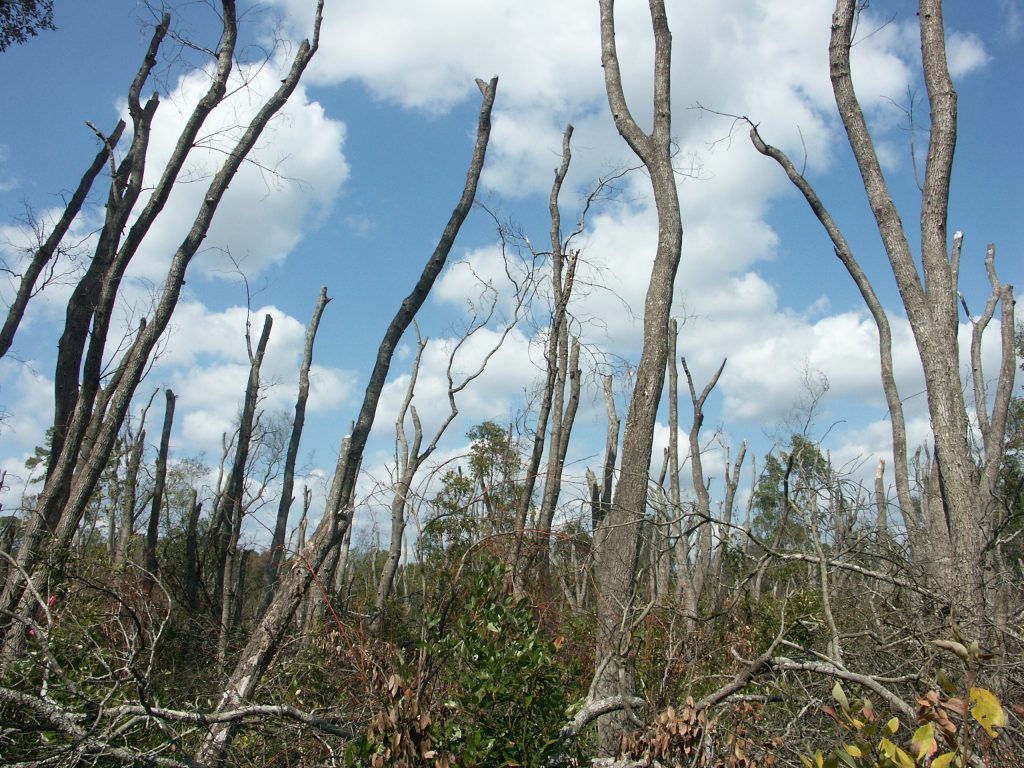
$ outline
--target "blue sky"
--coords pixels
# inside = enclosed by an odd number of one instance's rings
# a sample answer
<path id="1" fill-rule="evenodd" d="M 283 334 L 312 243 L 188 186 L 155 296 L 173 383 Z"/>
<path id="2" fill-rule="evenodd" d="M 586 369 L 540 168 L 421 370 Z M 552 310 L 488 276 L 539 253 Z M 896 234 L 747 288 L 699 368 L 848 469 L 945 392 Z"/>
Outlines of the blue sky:
<path id="1" fill-rule="evenodd" d="M 513 221 L 540 249 L 546 245 L 548 193 L 566 122 L 575 124 L 574 162 L 563 197 L 566 225 L 598 178 L 635 163 L 612 127 L 603 93 L 595 3 L 588 0 L 454 0 L 357 2 L 328 2 L 320 52 L 300 89 L 257 149 L 262 169 L 251 165 L 233 185 L 192 275 L 163 356 L 139 392 L 170 385 L 180 396 L 172 452 L 217 462 L 221 434 L 237 415 L 245 376 L 246 282 L 254 318 L 274 312 L 264 404 L 268 411 L 291 410 L 302 337 L 320 285 L 332 295 L 318 338 L 310 419 L 303 445 L 304 471 L 318 486 L 357 407 L 378 339 L 434 244 L 462 188 L 479 102 L 473 77 L 501 76 L 481 199 L 504 221 Z M 830 4 L 825 0 L 698 0 L 668 3 L 675 44 L 673 83 L 685 236 L 675 313 L 685 321 L 679 342 L 700 387 L 725 356 L 730 360 L 705 424 L 735 448 L 746 437 L 762 455 L 804 395 L 803 372 L 826 375 L 830 386 L 814 428 L 835 457 L 867 477 L 889 447 L 871 322 L 823 233 L 776 166 L 753 150 L 742 127 L 693 107 L 698 104 L 758 121 L 765 139 L 806 160 L 808 175 L 838 219 L 894 317 L 903 315 L 830 98 L 826 58 Z M 0 246 L 8 263 L 16 265 L 26 205 L 45 221 L 98 149 L 86 119 L 109 131 L 149 38 L 150 9 L 133 0 L 89 4 L 57 1 L 56 30 L 0 55 Z M 966 232 L 962 289 L 977 312 L 988 294 L 981 261 L 987 241 L 996 242 L 1003 282 L 1021 283 L 1023 161 L 1015 130 L 1024 116 L 1022 3 L 1015 0 L 948 7 L 949 56 L 960 99 L 960 130 L 950 227 Z M 572 307 L 587 346 L 585 396 L 571 453 L 577 468 L 599 464 L 605 426 L 594 374 L 615 371 L 624 392 L 622 364 L 639 358 L 639 312 L 653 250 L 654 221 L 645 178 L 635 171 L 618 184 L 618 194 L 592 211 L 583 238 L 581 275 L 592 287 Z M 876 2 L 862 21 L 854 78 L 913 242 L 916 209 L 907 106 L 913 100 L 916 126 L 926 125 L 912 3 Z M 443 414 L 445 351 L 466 321 L 466 307 L 488 277 L 500 295 L 495 323 L 474 337 L 458 367 L 471 370 L 511 310 L 492 217 L 479 209 L 472 214 L 419 325 L 431 339 L 415 402 L 428 427 Z M 0 462 L 10 476 L 5 508 L 19 503 L 24 458 L 42 439 L 50 411 L 53 359 L 68 286 L 54 286 L 37 297 L 10 357 L 0 363 Z M 467 428 L 485 419 L 512 421 L 541 375 L 538 330 L 526 322 L 511 333 L 483 376 L 466 391 L 439 458 L 459 456 Z M 257 8 L 241 2 L 245 61 L 275 52 L 216 126 L 228 129 L 277 81 L 286 52 L 310 28 L 312 1 L 270 0 Z M 124 317 L 143 309 L 204 185 L 195 182 L 178 190 L 125 287 Z M 155 83 L 162 97 L 153 144 L 155 169 L 202 77 L 190 72 L 198 56 L 168 41 Z M 648 114 L 651 43 L 645 3 L 619 0 L 619 43 L 628 95 L 639 120 Z M 393 370 L 366 461 L 365 495 L 387 475 L 394 415 L 408 378 L 413 342 L 408 338 Z M 181 2 L 175 18 L 183 33 L 209 47 L 216 45 L 215 3 Z M 911 340 L 903 322 L 896 324 L 898 374 L 907 398 L 920 390 Z M 907 403 L 912 440 L 925 439 L 923 397 Z M 101 207 L 96 200 L 74 229 L 86 247 Z M 721 478 L 721 450 L 713 447 L 708 473 Z M 200 180 L 216 155 L 208 152 L 191 171 Z M 570 482 L 564 502 L 580 492 Z"/>

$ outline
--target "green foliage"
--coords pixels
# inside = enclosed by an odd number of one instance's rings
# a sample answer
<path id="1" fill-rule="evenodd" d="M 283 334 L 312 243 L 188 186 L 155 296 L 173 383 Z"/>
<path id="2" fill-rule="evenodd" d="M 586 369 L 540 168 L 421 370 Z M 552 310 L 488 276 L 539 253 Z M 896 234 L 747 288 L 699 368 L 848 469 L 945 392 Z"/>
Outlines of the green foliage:
<path id="1" fill-rule="evenodd" d="M 556 749 L 558 734 L 572 702 L 560 668 L 558 647 L 539 627 L 527 602 L 513 600 L 504 592 L 505 568 L 491 561 L 466 579 L 467 591 L 450 611 L 456 618 L 449 626 L 438 613 L 428 619 L 428 634 L 422 649 L 429 661 L 426 669 L 411 669 L 406 676 L 393 675 L 383 684 L 382 700 L 363 737 L 351 745 L 346 756 L 351 766 L 500 766 L 543 766 Z"/>
<path id="2" fill-rule="evenodd" d="M 471 442 L 467 474 L 460 468 L 445 472 L 441 479 L 441 488 L 432 501 L 433 512 L 424 530 L 421 546 L 427 560 L 443 558 L 459 553 L 489 534 L 511 530 L 518 498 L 521 461 L 518 444 L 510 431 L 489 420 L 473 427 L 466 433 Z"/>
<path id="3" fill-rule="evenodd" d="M 43 30 L 56 30 L 53 18 L 53 0 L 5 0 L 0 6 L 0 52 L 6 50 L 10 45 L 23 43 Z"/>
<path id="4" fill-rule="evenodd" d="M 785 551 L 798 551 L 808 546 L 810 540 L 804 521 L 785 508 L 787 490 L 790 501 L 803 508 L 814 508 L 816 504 L 815 496 L 831 482 L 832 472 L 831 466 L 816 444 L 798 433 L 791 436 L 790 451 L 767 455 L 764 469 L 753 495 L 754 517 L 752 523 L 753 531 L 762 541 L 773 542 L 778 536 L 778 548 Z"/>
<path id="5" fill-rule="evenodd" d="M 559 672 L 556 646 L 542 633 L 527 602 L 513 601 L 503 590 L 504 569 L 498 564 L 493 564 L 471 583 L 468 595 L 451 630 L 435 641 L 431 650 L 444 664 L 449 683 L 437 740 L 438 747 L 458 756 L 460 766 L 544 765 L 557 742 L 557 736 L 571 702 Z"/>

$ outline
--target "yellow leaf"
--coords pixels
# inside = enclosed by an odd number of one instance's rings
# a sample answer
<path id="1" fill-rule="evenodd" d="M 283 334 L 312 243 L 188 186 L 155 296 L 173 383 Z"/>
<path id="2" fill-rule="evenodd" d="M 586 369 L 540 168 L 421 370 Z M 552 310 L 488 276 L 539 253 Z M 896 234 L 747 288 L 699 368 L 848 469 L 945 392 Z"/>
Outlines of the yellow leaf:
<path id="1" fill-rule="evenodd" d="M 893 717 L 886 723 L 885 730 L 890 734 L 895 734 L 899 727 L 899 721 L 897 717 Z"/>
<path id="2" fill-rule="evenodd" d="M 993 728 L 1006 726 L 1006 717 L 997 697 L 988 690 L 980 688 L 971 688 L 970 695 L 972 706 L 971 711 L 972 715 L 990 737 L 995 738 L 999 735 Z"/>
<path id="3" fill-rule="evenodd" d="M 879 750 L 887 757 L 891 760 L 895 760 L 896 745 L 887 738 L 882 738 L 879 743 Z"/>
<path id="4" fill-rule="evenodd" d="M 916 763 L 907 753 L 900 748 L 896 746 L 896 761 L 900 768 L 915 768 Z"/>
<path id="5" fill-rule="evenodd" d="M 947 752 L 935 758 L 931 764 L 931 768 L 950 768 L 953 760 L 957 754 L 956 752 Z"/>
<path id="6" fill-rule="evenodd" d="M 919 759 L 929 755 L 934 754 L 938 747 L 935 737 L 932 723 L 928 722 L 918 728 L 915 732 L 912 738 L 912 743 L 913 749 Z"/>
<path id="7" fill-rule="evenodd" d="M 845 751 L 853 757 L 858 758 L 865 756 L 863 752 L 858 746 L 854 745 L 844 745 Z"/>

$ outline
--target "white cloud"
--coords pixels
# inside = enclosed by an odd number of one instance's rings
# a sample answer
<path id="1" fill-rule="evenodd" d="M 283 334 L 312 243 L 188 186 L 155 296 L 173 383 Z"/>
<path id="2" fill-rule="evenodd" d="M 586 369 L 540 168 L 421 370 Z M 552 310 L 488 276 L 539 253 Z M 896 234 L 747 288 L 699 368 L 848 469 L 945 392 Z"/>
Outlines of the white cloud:
<path id="1" fill-rule="evenodd" d="M 311 101 L 304 86 L 299 86 L 279 114 L 270 122 L 225 195 L 194 266 L 205 275 L 236 277 L 239 270 L 251 279 L 273 264 L 282 263 L 306 232 L 330 207 L 350 171 L 342 152 L 346 129 L 343 123 L 328 117 L 319 103 Z M 129 272 L 134 278 L 161 280 L 171 257 L 190 227 L 211 179 L 242 130 L 277 86 L 287 62 L 275 60 L 265 66 L 232 74 L 229 97 L 208 119 L 164 209 L 152 228 Z M 209 84 L 205 72 L 194 72 L 180 78 L 171 94 L 162 102 L 153 124 L 146 180 L 152 183 L 165 166 L 185 121 Z"/>
<path id="2" fill-rule="evenodd" d="M 967 75 L 987 65 L 991 58 L 987 52 L 980 38 L 976 34 L 953 31 L 947 35 L 947 59 L 950 75 L 954 80 Z"/>

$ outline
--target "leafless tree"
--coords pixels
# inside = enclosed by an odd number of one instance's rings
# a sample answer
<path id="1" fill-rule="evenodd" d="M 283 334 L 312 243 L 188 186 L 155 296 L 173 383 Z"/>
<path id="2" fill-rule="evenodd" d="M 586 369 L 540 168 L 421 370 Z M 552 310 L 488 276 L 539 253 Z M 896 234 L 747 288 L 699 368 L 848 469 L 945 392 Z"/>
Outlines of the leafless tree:
<path id="1" fill-rule="evenodd" d="M 477 81 L 483 98 L 474 150 L 463 193 L 435 249 L 411 293 L 402 303 L 384 334 L 347 450 L 340 458 L 327 498 L 323 519 L 306 546 L 296 554 L 296 567 L 279 582 L 268 610 L 252 633 L 225 685 L 217 711 L 233 711 L 249 699 L 276 653 L 297 609 L 304 599 L 315 574 L 319 572 L 350 526 L 354 510 L 346 506 L 353 494 L 358 469 L 395 350 L 403 334 L 424 302 L 443 267 L 460 228 L 472 206 L 490 135 L 490 118 L 497 85 L 496 76 L 488 83 Z M 238 728 L 237 722 L 215 724 L 195 755 L 198 762 L 217 765 L 225 758 Z"/>
<path id="2" fill-rule="evenodd" d="M 647 169 L 651 179 L 658 215 L 658 243 L 644 310 L 643 348 L 625 424 L 619 477 L 611 508 L 603 522 L 605 528 L 595 564 L 598 612 L 597 669 L 591 697 L 601 699 L 613 695 L 632 696 L 636 689 L 635 670 L 631 655 L 631 635 L 637 611 L 637 565 L 641 526 L 645 519 L 654 427 L 666 370 L 668 325 L 676 274 L 681 256 L 682 222 L 671 149 L 671 103 L 670 94 L 671 38 L 663 0 L 649 0 L 655 45 L 653 131 L 646 134 L 634 120 L 624 95 L 615 38 L 614 1 L 600 0 L 601 47 L 607 95 L 616 128 Z M 599 720 L 599 747 L 609 754 L 615 750 L 620 733 L 631 726 L 629 718 L 620 712 Z"/>
<path id="3" fill-rule="evenodd" d="M 323 312 L 330 300 L 325 285 L 320 291 L 306 335 L 302 361 L 299 373 L 299 386 L 285 462 L 281 493 L 270 549 L 270 558 L 266 575 L 265 602 L 269 603 L 273 588 L 278 578 L 281 563 L 283 559 L 289 512 L 293 501 L 294 477 L 296 464 L 304 423 L 309 390 L 309 374 L 312 363 L 314 342 Z"/>
<path id="4" fill-rule="evenodd" d="M 169 387 L 165 392 L 166 399 L 165 414 L 157 459 L 151 508 L 143 552 L 143 568 L 146 573 L 147 584 L 151 585 L 158 572 L 157 547 L 159 535 L 160 514 L 164 501 L 164 494 L 166 479 L 170 437 L 173 422 L 175 406 L 175 395 Z"/>
<path id="5" fill-rule="evenodd" d="M 19 656 L 25 644 L 25 622 L 36 606 L 25 578 L 42 585 L 50 570 L 38 557 L 47 531 L 58 548 L 70 544 L 108 457 L 135 392 L 177 304 L 188 267 L 206 235 L 225 192 L 271 118 L 284 106 L 316 51 L 323 3 L 317 3 L 312 39 L 299 45 L 286 76 L 245 128 L 211 180 L 191 227 L 172 257 L 164 285 L 149 317 L 142 321 L 105 387 L 100 387 L 108 334 L 119 287 L 125 271 L 165 204 L 208 116 L 225 98 L 237 40 L 237 20 L 234 0 L 221 0 L 223 28 L 208 89 L 189 116 L 168 161 L 134 222 L 128 227 L 128 218 L 141 194 L 151 123 L 159 102 L 156 94 L 142 106 L 139 96 L 156 63 L 156 54 L 171 22 L 165 15 L 153 36 L 145 59 L 128 93 L 128 107 L 133 123 L 133 143 L 116 169 L 106 208 L 106 217 L 92 262 L 69 300 L 64 333 L 60 340 L 55 378 L 55 411 L 53 448 L 45 485 L 29 523 L 18 556 L 18 568 L 11 571 L 0 595 L 0 614 L 8 618 L 3 626 L 4 660 Z"/>
<path id="6" fill-rule="evenodd" d="M 961 632 L 975 638 L 991 635 L 987 610 L 994 600 L 987 575 L 993 572 L 992 542 L 1001 517 L 993 489 L 1002 463 L 1007 414 L 1014 378 L 1012 287 L 999 282 L 994 270 L 994 249 L 991 245 L 985 261 L 992 289 L 985 311 L 975 324 L 971 356 L 974 369 L 974 399 L 982 440 L 981 461 L 975 458 L 969 404 L 965 400 L 959 371 L 958 290 L 962 237 L 958 231 L 950 242 L 947 226 L 953 157 L 957 136 L 957 96 L 948 71 L 942 0 L 921 0 L 918 12 L 924 78 L 932 115 L 920 211 L 920 266 L 914 258 L 907 234 L 883 172 L 852 79 L 850 59 L 859 7 L 855 0 L 837 0 L 830 44 L 830 72 L 835 98 L 917 347 L 924 374 L 935 454 L 922 478 L 922 503 L 919 511 L 911 495 L 904 416 L 892 368 L 891 330 L 872 285 L 820 197 L 783 152 L 765 143 L 755 126 L 750 133 L 755 147 L 780 165 L 805 198 L 833 242 L 837 255 L 856 283 L 878 328 L 882 381 L 892 423 L 894 471 L 899 508 L 918 558 L 939 590 Z M 990 409 L 980 359 L 980 337 L 998 304 L 1001 308 L 1002 360 Z"/>

